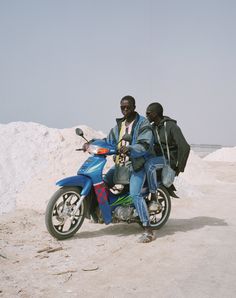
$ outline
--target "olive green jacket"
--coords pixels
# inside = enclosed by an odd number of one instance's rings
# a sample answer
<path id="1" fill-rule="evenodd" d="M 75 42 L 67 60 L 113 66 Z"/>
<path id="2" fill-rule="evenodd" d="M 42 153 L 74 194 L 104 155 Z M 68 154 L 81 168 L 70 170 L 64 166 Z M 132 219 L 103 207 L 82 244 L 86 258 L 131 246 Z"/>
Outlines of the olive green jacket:
<path id="1" fill-rule="evenodd" d="M 158 132 L 163 150 L 166 158 L 168 160 L 167 149 L 165 134 L 165 128 L 164 124 L 166 121 L 166 128 L 168 144 L 170 152 L 170 163 L 171 167 L 175 170 L 177 174 L 184 171 L 190 151 L 190 146 L 187 142 L 181 130 L 177 124 L 177 121 L 170 118 L 165 115 L 158 125 L 152 124 L 154 135 L 154 141 L 155 145 L 154 146 L 156 155 L 163 155 L 158 141 L 157 131 Z"/>

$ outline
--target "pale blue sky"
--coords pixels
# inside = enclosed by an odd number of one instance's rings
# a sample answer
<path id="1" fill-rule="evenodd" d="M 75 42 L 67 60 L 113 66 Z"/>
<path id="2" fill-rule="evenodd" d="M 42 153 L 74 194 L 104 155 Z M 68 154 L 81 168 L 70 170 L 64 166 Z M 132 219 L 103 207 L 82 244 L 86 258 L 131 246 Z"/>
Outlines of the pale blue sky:
<path id="1" fill-rule="evenodd" d="M 163 106 L 166 114 L 176 119 L 190 143 L 236 145 L 236 127 L 235 123 L 236 103 L 236 1 L 224 0 L 167 0 L 163 1 L 139 0 L 86 0 L 82 1 L 42 0 L 0 0 L 0 124 L 15 121 L 29 121 L 38 122 L 51 127 L 64 128 L 84 124 L 107 133 L 115 123 L 115 118 L 121 116 L 119 105 L 121 97 L 127 94 L 133 95 L 136 99 L 137 111 L 144 115 L 148 104 L 158 100 Z"/>

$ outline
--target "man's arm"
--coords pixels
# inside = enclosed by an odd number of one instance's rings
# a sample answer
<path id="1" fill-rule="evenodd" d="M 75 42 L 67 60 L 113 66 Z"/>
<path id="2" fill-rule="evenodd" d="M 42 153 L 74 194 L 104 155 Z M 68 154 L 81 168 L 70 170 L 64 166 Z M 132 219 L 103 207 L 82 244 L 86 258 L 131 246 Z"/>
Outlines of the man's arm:
<path id="1" fill-rule="evenodd" d="M 138 135 L 136 140 L 136 144 L 131 145 L 129 146 L 130 150 L 130 156 L 134 158 L 142 156 L 146 154 L 150 149 L 150 148 L 153 144 L 153 134 L 151 126 L 148 121 L 149 120 L 145 120 L 139 130 Z"/>

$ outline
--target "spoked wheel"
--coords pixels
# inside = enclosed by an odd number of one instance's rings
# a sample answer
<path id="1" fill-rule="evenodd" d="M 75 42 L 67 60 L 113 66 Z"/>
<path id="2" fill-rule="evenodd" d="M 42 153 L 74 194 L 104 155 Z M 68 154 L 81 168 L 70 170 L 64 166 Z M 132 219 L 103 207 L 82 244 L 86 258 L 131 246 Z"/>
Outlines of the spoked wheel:
<path id="1" fill-rule="evenodd" d="M 150 224 L 153 229 L 160 229 L 167 221 L 169 217 L 171 209 L 171 200 L 169 195 L 166 189 L 162 186 L 159 187 L 157 191 L 157 202 L 158 204 L 156 208 L 149 208 L 149 216 Z"/>
<path id="2" fill-rule="evenodd" d="M 81 189 L 74 187 L 63 187 L 55 192 L 49 202 L 46 210 L 45 219 L 46 226 L 50 234 L 54 237 L 60 240 L 66 239 L 74 235 L 78 231 L 82 224 L 84 220 L 85 214 L 84 202 L 80 203 L 81 194 L 80 196 Z"/>

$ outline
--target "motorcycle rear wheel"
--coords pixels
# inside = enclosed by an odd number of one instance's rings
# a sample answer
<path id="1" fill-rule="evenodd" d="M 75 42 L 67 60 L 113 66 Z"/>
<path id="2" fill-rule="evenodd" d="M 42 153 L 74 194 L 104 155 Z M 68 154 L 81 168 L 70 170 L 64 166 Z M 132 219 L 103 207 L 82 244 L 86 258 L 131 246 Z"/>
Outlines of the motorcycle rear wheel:
<path id="1" fill-rule="evenodd" d="M 80 228 L 83 223 L 85 216 L 85 209 L 84 202 L 82 202 L 78 209 L 78 203 L 81 197 L 81 189 L 76 187 L 62 187 L 54 193 L 48 203 L 45 215 L 45 223 L 48 231 L 51 235 L 59 240 L 63 240 L 72 237 Z"/>
<path id="2" fill-rule="evenodd" d="M 161 228 L 167 221 L 170 215 L 171 209 L 171 200 L 168 192 L 165 188 L 164 186 L 160 186 L 157 191 L 158 195 L 158 201 L 162 206 L 162 207 L 161 211 L 157 212 L 149 212 L 149 214 L 150 226 L 155 230 L 157 230 Z"/>

